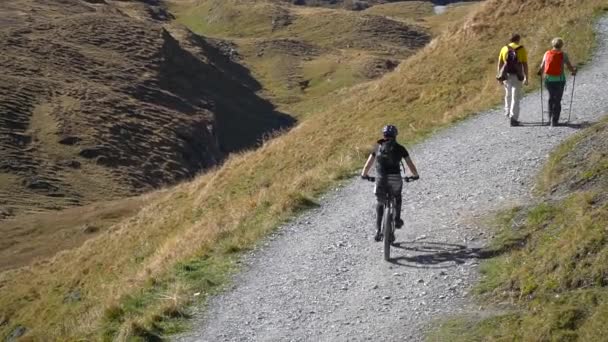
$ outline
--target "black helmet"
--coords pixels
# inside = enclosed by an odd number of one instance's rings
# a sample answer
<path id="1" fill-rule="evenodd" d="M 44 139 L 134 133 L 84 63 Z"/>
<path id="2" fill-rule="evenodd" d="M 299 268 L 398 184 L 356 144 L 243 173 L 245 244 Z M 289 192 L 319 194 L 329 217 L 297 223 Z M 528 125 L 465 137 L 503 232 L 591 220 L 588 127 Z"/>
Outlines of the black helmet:
<path id="1" fill-rule="evenodd" d="M 383 129 L 382 131 L 384 136 L 386 137 L 390 137 L 395 138 L 398 134 L 398 130 L 396 126 L 392 125 L 386 125 Z"/>

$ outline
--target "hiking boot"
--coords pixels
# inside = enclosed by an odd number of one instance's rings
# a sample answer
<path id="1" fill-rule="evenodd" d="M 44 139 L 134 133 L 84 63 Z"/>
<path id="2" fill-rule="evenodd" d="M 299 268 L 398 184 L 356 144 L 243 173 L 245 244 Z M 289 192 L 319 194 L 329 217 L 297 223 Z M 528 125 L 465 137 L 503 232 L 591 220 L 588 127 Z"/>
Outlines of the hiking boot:
<path id="1" fill-rule="evenodd" d="M 395 242 L 396 238 L 395 239 L 395 234 L 393 234 L 395 233 L 391 234 L 390 239 L 390 243 L 393 244 Z"/>
<path id="2" fill-rule="evenodd" d="M 401 219 L 396 219 L 395 222 L 395 228 L 398 229 L 402 228 L 404 224 L 404 221 Z"/>
<path id="3" fill-rule="evenodd" d="M 511 118 L 510 121 L 510 126 L 513 127 L 519 126 L 520 122 L 519 124 L 519 121 L 516 120 Z"/>
<path id="4" fill-rule="evenodd" d="M 375 235 L 374 238 L 375 241 L 378 242 L 382 240 L 382 236 L 381 231 L 378 230 Z"/>

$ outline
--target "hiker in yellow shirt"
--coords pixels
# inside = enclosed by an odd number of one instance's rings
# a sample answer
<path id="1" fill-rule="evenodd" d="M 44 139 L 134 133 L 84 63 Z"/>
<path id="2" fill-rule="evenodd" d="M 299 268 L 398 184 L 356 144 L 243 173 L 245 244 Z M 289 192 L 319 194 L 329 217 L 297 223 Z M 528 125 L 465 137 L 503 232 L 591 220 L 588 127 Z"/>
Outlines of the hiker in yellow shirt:
<path id="1" fill-rule="evenodd" d="M 510 118 L 510 125 L 515 126 L 519 125 L 519 120 L 520 102 L 522 94 L 522 86 L 528 84 L 528 55 L 526 50 L 520 43 L 522 37 L 518 34 L 513 34 L 510 40 L 510 43 L 502 48 L 499 55 L 497 69 L 497 78 L 505 88 L 505 115 Z"/>

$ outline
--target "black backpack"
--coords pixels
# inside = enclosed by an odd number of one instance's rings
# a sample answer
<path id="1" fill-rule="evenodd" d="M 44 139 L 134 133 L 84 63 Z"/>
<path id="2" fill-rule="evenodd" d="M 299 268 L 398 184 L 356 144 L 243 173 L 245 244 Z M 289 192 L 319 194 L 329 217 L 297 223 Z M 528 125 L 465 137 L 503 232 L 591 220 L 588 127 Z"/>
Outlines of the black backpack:
<path id="1" fill-rule="evenodd" d="M 524 46 L 519 46 L 514 49 L 511 46 L 507 45 L 508 51 L 507 51 L 505 63 L 502 68 L 498 77 L 497 77 L 500 81 L 504 81 L 508 78 L 508 74 L 513 74 L 517 75 L 519 80 L 522 82 L 524 78 L 523 67 L 522 63 L 520 63 L 517 57 L 517 51 Z"/>
<path id="2" fill-rule="evenodd" d="M 389 170 L 399 169 L 400 161 L 401 157 L 398 152 L 396 140 L 390 139 L 383 142 L 378 149 L 376 157 L 376 171 L 378 175 L 384 175 L 388 174 Z"/>

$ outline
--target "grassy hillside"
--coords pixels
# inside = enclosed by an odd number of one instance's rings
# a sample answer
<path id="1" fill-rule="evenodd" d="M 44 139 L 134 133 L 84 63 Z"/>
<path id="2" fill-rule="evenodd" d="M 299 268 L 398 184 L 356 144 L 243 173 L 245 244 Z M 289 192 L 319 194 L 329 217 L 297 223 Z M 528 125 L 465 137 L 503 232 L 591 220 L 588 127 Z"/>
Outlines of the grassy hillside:
<path id="1" fill-rule="evenodd" d="M 173 0 L 170 7 L 176 15 L 178 22 L 184 24 L 197 33 L 223 40 L 232 50 L 235 58 L 247 65 L 263 86 L 264 94 L 278 105 L 288 105 L 307 99 L 316 99 L 335 90 L 347 87 L 379 77 L 392 70 L 404 59 L 428 43 L 430 36 L 426 29 L 412 21 L 407 22 L 368 12 L 356 12 L 340 9 L 295 6 L 283 1 L 262 0 L 245 2 L 236 0 L 205 0 L 193 1 Z"/>
<path id="2" fill-rule="evenodd" d="M 381 126 L 387 122 L 394 122 L 402 129 L 401 139 L 408 144 L 467 115 L 497 103 L 502 93 L 494 79 L 495 55 L 508 37 L 513 26 L 521 27 L 528 47 L 536 62 L 554 34 L 566 36 L 572 59 L 585 60 L 593 46 L 592 17 L 605 2 L 598 0 L 575 1 L 535 0 L 502 1 L 490 0 L 475 8 L 472 14 L 400 65 L 396 71 L 380 79 L 335 92 L 297 108 L 304 115 L 299 125 L 288 133 L 267 142 L 258 150 L 234 155 L 220 168 L 162 194 L 134 217 L 114 226 L 110 231 L 88 241 L 80 248 L 64 252 L 52 259 L 29 267 L 0 274 L 0 316 L 6 324 L 0 325 L 0 333 L 5 336 L 19 326 L 26 327 L 31 338 L 62 339 L 89 337 L 124 340 L 131 336 L 149 337 L 155 334 L 161 335 L 179 328 L 173 319 L 185 315 L 184 305 L 205 297 L 225 284 L 226 276 L 235 268 L 234 257 L 241 251 L 252 247 L 258 239 L 294 213 L 313 205 L 315 196 L 336 182 L 346 178 L 362 163 Z M 564 20 L 554 21 L 553 16 L 561 16 Z"/>
<path id="3" fill-rule="evenodd" d="M 201 170 L 215 165 L 229 152 L 252 146 L 268 131 L 289 125 L 294 120 L 275 111 L 273 105 L 254 94 L 257 84 L 243 67 L 229 61 L 201 37 L 184 36 L 182 41 L 177 41 L 175 29 L 163 28 L 163 7 L 146 5 L 138 1 L 91 4 L 76 0 L 59 1 L 21 0 L 0 3 L 0 48 L 4 51 L 0 58 L 0 219 L 18 214 L 54 210 L 137 194 L 192 177 Z"/>
<path id="4" fill-rule="evenodd" d="M 331 92 L 378 78 L 393 70 L 405 59 L 427 44 L 432 37 L 447 29 L 450 24 L 462 20 L 477 3 L 469 2 L 450 6 L 445 14 L 435 16 L 432 3 L 428 1 L 410 1 L 390 3 L 377 3 L 363 11 L 344 10 L 342 4 L 326 7 L 292 6 L 288 1 L 272 0 L 260 0 L 249 2 L 234 0 L 169 0 L 170 7 L 176 15 L 176 21 L 185 25 L 197 33 L 219 39 L 233 52 L 236 59 L 248 66 L 262 85 L 264 95 L 280 107 L 295 115 L 301 114 L 300 108 L 308 102 L 318 111 L 317 102 Z"/>
<path id="5" fill-rule="evenodd" d="M 433 341 L 504 341 L 508 340 L 563 341 L 604 341 L 608 319 L 608 155 L 608 119 L 570 139 L 554 152 L 539 181 L 542 199 L 541 203 L 532 207 L 518 208 L 500 218 L 501 226 L 497 237 L 493 244 L 494 249 L 508 252 L 482 265 L 482 279 L 478 289 L 484 299 L 492 303 L 512 303 L 503 314 L 478 321 L 462 318 L 446 323 L 444 327 L 429 339 Z"/>

